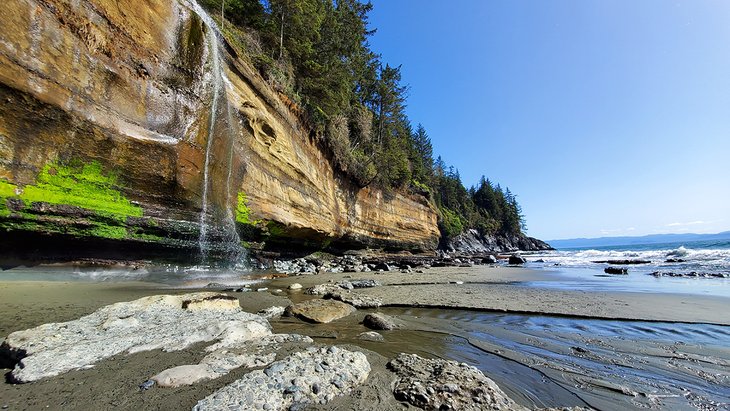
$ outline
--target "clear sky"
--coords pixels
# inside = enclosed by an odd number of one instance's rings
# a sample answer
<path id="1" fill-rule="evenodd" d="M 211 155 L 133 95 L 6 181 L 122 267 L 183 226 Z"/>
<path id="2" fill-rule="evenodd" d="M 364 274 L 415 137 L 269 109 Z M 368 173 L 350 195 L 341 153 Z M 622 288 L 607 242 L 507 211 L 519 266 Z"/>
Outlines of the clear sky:
<path id="1" fill-rule="evenodd" d="M 669 1 L 537 0 L 373 0 L 374 8 L 369 20 L 377 32 L 369 41 L 390 65 L 402 65 L 403 81 L 410 86 L 407 112 L 414 124 L 422 123 L 432 139 L 435 153 L 457 168 L 466 186 L 475 185 L 482 174 L 515 192 L 527 218 L 528 234 L 543 239 L 681 232 L 715 232 L 730 230 L 730 0 Z"/>

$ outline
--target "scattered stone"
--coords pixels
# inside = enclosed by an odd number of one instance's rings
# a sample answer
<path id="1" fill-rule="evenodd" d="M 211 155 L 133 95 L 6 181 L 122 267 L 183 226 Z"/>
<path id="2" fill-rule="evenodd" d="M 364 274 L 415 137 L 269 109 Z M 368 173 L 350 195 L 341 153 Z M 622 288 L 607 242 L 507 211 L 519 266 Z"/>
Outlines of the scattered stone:
<path id="1" fill-rule="evenodd" d="M 333 295 L 345 290 L 351 290 L 359 288 L 369 288 L 382 285 L 378 281 L 370 279 L 363 279 L 361 280 L 342 281 L 335 283 L 329 283 L 321 284 L 308 288 L 304 293 L 311 295 Z"/>
<path id="2" fill-rule="evenodd" d="M 302 289 L 302 285 L 298 283 L 294 283 L 290 285 L 289 285 L 288 289 L 291 290 L 298 290 Z"/>
<path id="3" fill-rule="evenodd" d="M 134 301 L 112 304 L 74 321 L 46 324 L 31 329 L 10 333 L 0 348 L 7 357 L 19 361 L 9 377 L 16 382 L 29 382 L 64 373 L 71 370 L 87 368 L 99 361 L 124 352 L 133 353 L 158 349 L 169 351 L 181 350 L 197 343 L 219 340 L 222 345 L 229 345 L 238 341 L 271 334 L 270 324 L 258 315 L 243 312 L 235 298 L 211 292 L 181 295 L 162 295 L 146 297 Z"/>
<path id="4" fill-rule="evenodd" d="M 679 258 L 670 258 L 665 260 L 666 263 L 682 263 L 686 262 L 686 260 Z"/>
<path id="5" fill-rule="evenodd" d="M 354 288 L 370 288 L 374 287 L 381 286 L 381 283 L 375 280 L 371 279 L 361 279 L 357 280 L 351 280 L 350 282 Z"/>
<path id="6" fill-rule="evenodd" d="M 393 393 L 396 399 L 427 410 L 447 410 L 451 409 L 466 410 L 483 410 L 487 409 L 502 410 L 527 410 L 509 398 L 495 383 L 476 368 L 462 363 L 438 359 L 428 360 L 413 354 L 401 354 L 396 358 L 388 363 L 388 368 L 396 374 L 398 379 L 395 384 Z"/>
<path id="7" fill-rule="evenodd" d="M 393 318 L 384 314 L 376 313 L 371 313 L 364 316 L 363 324 L 367 327 L 376 330 L 391 330 L 399 328 L 399 326 Z"/>
<path id="8" fill-rule="evenodd" d="M 694 271 L 688 272 L 669 272 L 657 271 L 650 274 L 656 277 L 665 277 L 688 278 L 730 278 L 730 273 L 710 272 L 698 272 Z"/>
<path id="9" fill-rule="evenodd" d="M 576 353 L 582 354 L 586 354 L 590 352 L 586 349 L 581 347 L 575 346 L 570 349 Z"/>
<path id="10" fill-rule="evenodd" d="M 263 288 L 259 288 L 258 287 L 257 292 L 263 292 L 268 291 L 268 288 L 266 287 L 261 287 Z"/>
<path id="11" fill-rule="evenodd" d="M 345 317 L 357 310 L 352 306 L 339 301 L 329 299 L 329 300 L 314 299 L 288 306 L 285 310 L 285 315 L 299 318 L 306 321 L 318 323 L 328 323 L 334 320 Z"/>
<path id="12" fill-rule="evenodd" d="M 511 255 L 508 260 L 508 263 L 511 265 L 518 265 L 525 264 L 526 262 L 525 258 L 522 257 L 517 255 Z"/>
<path id="13" fill-rule="evenodd" d="M 259 311 L 257 314 L 267 319 L 278 317 L 284 314 L 285 308 L 286 307 L 280 306 L 273 306 Z"/>
<path id="14" fill-rule="evenodd" d="M 312 295 L 323 295 L 335 293 L 340 291 L 343 289 L 336 284 L 320 284 L 309 288 L 305 292 L 305 294 Z"/>
<path id="15" fill-rule="evenodd" d="M 377 342 L 385 342 L 384 337 L 380 334 L 374 331 L 369 331 L 358 334 L 357 338 L 361 340 Z"/>
<path id="16" fill-rule="evenodd" d="M 538 259 L 533 262 L 537 263 L 543 263 L 547 262 L 543 259 Z"/>
<path id="17" fill-rule="evenodd" d="M 336 397 L 350 393 L 353 388 L 363 383 L 367 378 L 371 368 L 364 354 L 333 347 L 318 348 L 310 347 L 306 351 L 293 354 L 280 361 L 274 363 L 264 370 L 258 370 L 246 374 L 240 379 L 199 401 L 193 411 L 238 409 L 249 408 L 275 410 L 303 409 L 308 405 L 325 404 Z"/>
<path id="18" fill-rule="evenodd" d="M 621 275 L 627 275 L 628 273 L 628 269 L 624 267 L 612 267 L 610 266 L 606 268 L 605 267 L 604 272 L 608 274 Z"/>
<path id="19" fill-rule="evenodd" d="M 376 264 L 372 266 L 372 270 L 375 271 L 382 271 L 386 272 L 391 271 L 391 267 L 386 263 L 380 262 L 382 263 L 376 263 Z"/>

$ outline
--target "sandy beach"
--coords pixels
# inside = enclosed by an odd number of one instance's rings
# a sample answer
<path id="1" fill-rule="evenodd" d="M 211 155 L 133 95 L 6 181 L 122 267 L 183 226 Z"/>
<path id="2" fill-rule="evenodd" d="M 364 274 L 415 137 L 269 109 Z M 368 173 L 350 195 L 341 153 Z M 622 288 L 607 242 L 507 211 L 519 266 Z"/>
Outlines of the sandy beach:
<path id="1" fill-rule="evenodd" d="M 286 289 L 295 282 L 303 286 L 302 290 L 315 285 L 357 279 L 375 279 L 382 286 L 351 291 L 383 300 L 383 308 L 361 309 L 347 317 L 325 324 L 312 324 L 288 317 L 270 320 L 276 333 L 296 333 L 312 337 L 315 344 L 335 344 L 364 352 L 373 367 L 369 379 L 353 395 L 336 399 L 320 409 L 405 409 L 391 394 L 392 376 L 384 365 L 400 352 L 415 353 L 428 358 L 446 358 L 473 364 L 494 380 L 516 401 L 529 408 L 565 406 L 604 408 L 614 403 L 626 409 L 648 406 L 680 406 L 691 402 L 675 399 L 673 383 L 656 390 L 629 376 L 624 380 L 600 369 L 638 361 L 647 365 L 655 375 L 685 381 L 707 381 L 706 392 L 720 396 L 730 393 L 730 348 L 722 348 L 681 341 L 669 347 L 654 337 L 670 324 L 686 323 L 690 334 L 697 327 L 717 326 L 708 332 L 726 333 L 728 298 L 689 295 L 575 291 L 528 287 L 524 282 L 556 280 L 548 273 L 520 268 L 479 266 L 466 268 L 435 268 L 419 273 L 383 272 L 325 274 L 274 278 L 252 288 L 267 287 L 267 292 L 226 293 L 238 298 L 243 309 L 250 312 L 320 297 Z M 155 350 L 130 355 L 120 354 L 96 364 L 93 368 L 73 371 L 28 384 L 0 384 L 0 406 L 11 410 L 52 409 L 189 409 L 201 398 L 243 376 L 248 370 L 238 369 L 223 377 L 190 386 L 139 391 L 138 385 L 160 370 L 201 360 L 204 355 L 202 344 L 182 351 L 166 352 Z M 192 290 L 140 282 L 0 281 L 0 336 L 51 322 L 70 321 L 112 303 L 158 294 L 182 294 Z M 376 311 L 388 314 L 405 325 L 400 330 L 382 331 L 386 342 L 363 341 L 357 336 L 368 329 L 361 324 L 365 314 Z M 642 336 L 593 335 L 590 327 L 600 329 L 607 320 L 659 323 L 646 342 Z M 277 354 L 277 358 L 303 347 L 294 344 Z M 671 362 L 686 360 L 687 366 L 678 367 Z M 588 327 L 589 335 L 582 335 L 580 327 Z M 546 361 L 552 355 L 568 358 Z M 515 318 L 526 323 L 514 327 Z M 541 320 L 542 328 L 532 326 Z"/>

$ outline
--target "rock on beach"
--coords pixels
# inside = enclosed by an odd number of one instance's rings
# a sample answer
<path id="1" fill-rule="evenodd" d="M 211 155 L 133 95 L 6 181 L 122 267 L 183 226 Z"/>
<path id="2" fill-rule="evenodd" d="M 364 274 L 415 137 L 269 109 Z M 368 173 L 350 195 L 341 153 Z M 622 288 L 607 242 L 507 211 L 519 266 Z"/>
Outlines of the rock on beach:
<path id="1" fill-rule="evenodd" d="M 288 306 L 285 311 L 286 316 L 296 317 L 306 321 L 317 323 L 327 323 L 347 316 L 356 311 L 355 307 L 339 301 L 331 300 L 314 299 Z"/>
<path id="2" fill-rule="evenodd" d="M 333 346 L 320 348 L 310 347 L 306 351 L 295 353 L 280 361 L 275 362 L 263 370 L 254 371 L 246 374 L 240 379 L 210 395 L 197 403 L 193 411 L 239 410 L 252 409 L 279 410 L 302 409 L 308 405 L 325 404 L 338 396 L 349 393 L 353 388 L 365 382 L 371 370 L 370 364 L 363 353 L 350 351 Z"/>
<path id="3" fill-rule="evenodd" d="M 180 295 L 162 295 L 146 297 L 129 302 L 116 303 L 102 308 L 91 314 L 69 322 L 45 324 L 31 329 L 14 332 L 7 337 L 0 348 L 2 355 L 18 362 L 9 377 L 16 382 L 29 382 L 61 374 L 71 370 L 87 368 L 99 361 L 124 352 L 131 353 L 161 349 L 165 351 L 176 351 L 184 349 L 196 343 L 217 341 L 221 344 L 227 345 L 271 334 L 271 328 L 268 322 L 260 316 L 242 311 L 237 299 L 213 292 L 203 292 Z"/>
<path id="4" fill-rule="evenodd" d="M 376 330 L 391 330 L 399 328 L 399 324 L 391 317 L 384 314 L 376 313 L 367 314 L 364 318 L 363 323 L 368 328 Z"/>
<path id="5" fill-rule="evenodd" d="M 488 378 L 478 369 L 463 363 L 438 359 L 426 359 L 414 354 L 402 354 L 388 363 L 388 368 L 396 374 L 398 378 L 394 387 L 394 394 L 397 400 L 406 402 L 416 407 L 431 410 L 463 410 L 474 411 L 490 409 L 501 410 L 518 410 L 522 411 L 526 409 L 513 401 L 499 388 L 495 382 Z"/>

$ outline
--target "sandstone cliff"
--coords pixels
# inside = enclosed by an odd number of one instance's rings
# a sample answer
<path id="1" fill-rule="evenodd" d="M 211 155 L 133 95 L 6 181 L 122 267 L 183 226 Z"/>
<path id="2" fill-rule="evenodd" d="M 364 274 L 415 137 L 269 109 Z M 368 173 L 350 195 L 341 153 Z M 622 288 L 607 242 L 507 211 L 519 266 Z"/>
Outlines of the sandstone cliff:
<path id="1" fill-rule="evenodd" d="M 72 239 L 86 247 L 120 251 L 182 250 L 185 254 L 237 252 L 241 233 L 251 233 L 269 244 L 385 248 L 424 251 L 435 250 L 439 238 L 436 210 L 421 196 L 358 188 L 340 175 L 318 143 L 281 96 L 266 85 L 240 52 L 217 36 L 213 23 L 195 3 L 184 0 L 10 0 L 4 4 L 3 24 L 0 28 L 0 227 L 3 246 L 25 250 L 46 244 L 45 251 Z"/>

